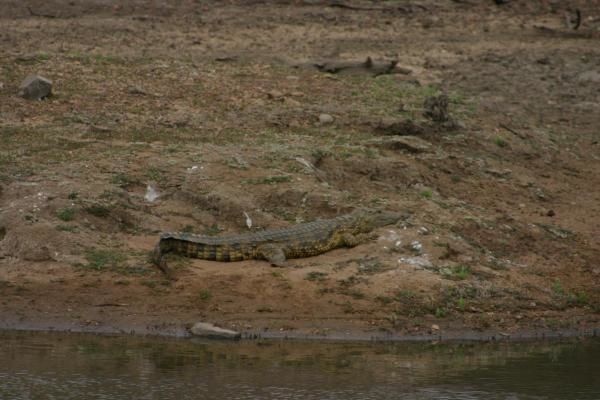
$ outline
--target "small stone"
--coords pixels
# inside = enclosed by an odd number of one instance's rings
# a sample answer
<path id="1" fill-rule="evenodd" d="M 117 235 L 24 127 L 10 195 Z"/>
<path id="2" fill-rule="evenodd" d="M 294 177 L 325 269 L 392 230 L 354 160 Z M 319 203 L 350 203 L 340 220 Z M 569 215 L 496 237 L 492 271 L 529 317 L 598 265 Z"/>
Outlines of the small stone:
<path id="1" fill-rule="evenodd" d="M 440 329 L 439 325 L 435 324 L 434 323 L 431 327 L 432 330 L 436 331 L 440 330 Z"/>
<path id="2" fill-rule="evenodd" d="M 319 115 L 319 123 L 322 125 L 330 124 L 333 123 L 334 119 L 331 115 L 323 113 Z"/>
<path id="3" fill-rule="evenodd" d="M 52 81 L 46 78 L 36 75 L 30 75 L 22 82 L 20 86 L 18 95 L 26 99 L 35 100 L 40 100 L 46 98 L 51 95 L 52 87 Z"/>
<path id="4" fill-rule="evenodd" d="M 270 99 L 277 100 L 283 100 L 284 95 L 281 91 L 275 90 L 273 90 L 267 93 L 267 97 Z"/>
<path id="5" fill-rule="evenodd" d="M 241 338 L 241 333 L 231 330 L 220 328 L 210 323 L 198 322 L 190 328 L 190 333 L 195 336 L 218 339 L 231 339 L 235 340 Z"/>
<path id="6" fill-rule="evenodd" d="M 301 106 L 301 103 L 298 101 L 294 99 L 287 97 L 285 98 L 284 99 L 284 103 L 288 105 L 293 107 L 297 107 Z"/>

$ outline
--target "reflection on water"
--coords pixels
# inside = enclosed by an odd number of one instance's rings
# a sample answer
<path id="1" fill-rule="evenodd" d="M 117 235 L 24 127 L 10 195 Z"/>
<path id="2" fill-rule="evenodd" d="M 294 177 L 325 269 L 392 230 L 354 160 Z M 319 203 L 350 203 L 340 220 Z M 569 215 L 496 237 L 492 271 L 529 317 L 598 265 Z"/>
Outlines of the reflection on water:
<path id="1" fill-rule="evenodd" d="M 209 342 L 168 339 L 125 337 L 102 337 L 78 334 L 63 334 L 0 332 L 0 399 L 281 399 L 562 399 L 600 399 L 600 342 L 596 340 L 565 343 L 424 344 L 343 344 L 300 342 Z"/>

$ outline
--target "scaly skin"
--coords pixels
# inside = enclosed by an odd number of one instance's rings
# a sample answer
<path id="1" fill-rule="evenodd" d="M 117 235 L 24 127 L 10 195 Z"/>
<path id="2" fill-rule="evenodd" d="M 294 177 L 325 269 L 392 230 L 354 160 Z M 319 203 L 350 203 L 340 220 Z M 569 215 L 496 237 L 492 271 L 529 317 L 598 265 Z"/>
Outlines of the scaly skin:
<path id="1" fill-rule="evenodd" d="M 291 227 L 220 237 L 197 235 L 186 233 L 163 233 L 154 251 L 153 261 L 162 268 L 166 268 L 163 254 L 171 252 L 189 257 L 210 260 L 227 262 L 254 259 L 262 259 L 267 260 L 276 266 L 286 266 L 286 260 L 292 258 L 302 258 L 321 254 L 339 247 L 352 247 L 370 238 L 369 232 L 379 227 L 395 223 L 402 217 L 398 213 L 382 211 L 370 211 L 360 210 L 352 213 L 331 219 L 299 224 Z"/>

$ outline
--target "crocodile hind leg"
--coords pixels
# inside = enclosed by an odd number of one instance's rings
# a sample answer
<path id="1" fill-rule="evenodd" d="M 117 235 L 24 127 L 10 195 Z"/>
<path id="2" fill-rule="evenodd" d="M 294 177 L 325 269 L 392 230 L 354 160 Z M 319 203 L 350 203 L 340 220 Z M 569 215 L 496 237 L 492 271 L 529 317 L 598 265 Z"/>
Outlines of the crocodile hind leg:
<path id="1" fill-rule="evenodd" d="M 270 262 L 272 266 L 281 267 L 289 267 L 289 265 L 286 261 L 286 257 L 284 253 L 282 248 L 276 245 L 272 244 L 266 244 L 258 247 L 258 253 L 261 257 Z"/>
<path id="2" fill-rule="evenodd" d="M 167 278 L 173 279 L 171 271 L 167 264 L 164 254 L 161 247 L 161 242 L 159 241 L 155 247 L 152 253 L 151 258 L 152 262 L 164 273 Z"/>
<path id="3" fill-rule="evenodd" d="M 345 246 L 350 247 L 354 247 L 360 244 L 376 238 L 377 238 L 377 235 L 373 233 L 359 234 L 353 235 L 355 234 L 346 233 L 342 235 L 342 241 Z"/>

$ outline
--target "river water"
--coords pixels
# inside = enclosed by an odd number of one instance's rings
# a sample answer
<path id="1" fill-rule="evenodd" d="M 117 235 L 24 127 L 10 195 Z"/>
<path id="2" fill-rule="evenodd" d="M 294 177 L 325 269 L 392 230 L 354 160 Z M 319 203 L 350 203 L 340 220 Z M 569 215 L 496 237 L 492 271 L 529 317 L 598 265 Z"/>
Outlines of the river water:
<path id="1" fill-rule="evenodd" d="M 326 343 L 273 341 L 251 342 L 216 342 L 176 339 L 98 336 L 91 335 L 0 331 L 0 399 L 310 399 L 498 399 L 507 400 L 530 399 L 600 399 L 600 341 L 596 339 L 563 342 L 435 344 L 425 343 Z"/>

